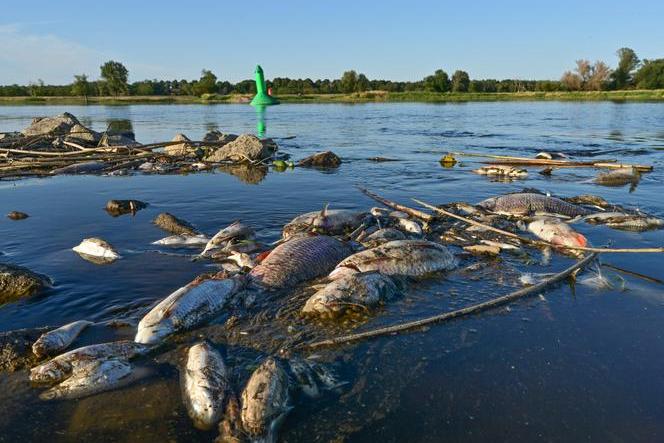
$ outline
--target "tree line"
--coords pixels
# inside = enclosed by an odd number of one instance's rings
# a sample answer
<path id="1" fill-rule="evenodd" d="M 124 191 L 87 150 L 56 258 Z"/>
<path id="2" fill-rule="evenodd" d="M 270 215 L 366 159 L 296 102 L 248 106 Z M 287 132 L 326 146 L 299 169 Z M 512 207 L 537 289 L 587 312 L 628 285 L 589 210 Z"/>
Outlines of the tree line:
<path id="1" fill-rule="evenodd" d="M 451 77 L 442 68 L 419 81 L 370 80 L 366 76 L 353 70 L 347 71 L 338 79 L 294 79 L 277 77 L 266 82 L 275 95 L 284 94 L 325 94 L 373 91 L 403 92 L 422 91 L 443 93 L 448 92 L 466 93 L 501 92 L 607 90 L 642 89 L 664 89 L 664 59 L 640 60 L 633 49 L 622 48 L 617 51 L 618 63 L 614 70 L 602 61 L 591 62 L 585 59 L 577 60 L 574 70 L 564 72 L 560 80 L 472 79 L 466 71 L 456 70 Z M 109 61 L 100 66 L 100 80 L 90 81 L 86 74 L 74 75 L 73 83 L 66 85 L 47 85 L 41 80 L 25 85 L 15 85 L 0 86 L 0 96 L 145 96 L 167 96 L 171 95 L 200 96 L 207 94 L 255 94 L 255 84 L 253 78 L 234 83 L 220 80 L 212 71 L 203 69 L 199 80 L 145 80 L 129 83 L 129 71 L 121 62 Z"/>

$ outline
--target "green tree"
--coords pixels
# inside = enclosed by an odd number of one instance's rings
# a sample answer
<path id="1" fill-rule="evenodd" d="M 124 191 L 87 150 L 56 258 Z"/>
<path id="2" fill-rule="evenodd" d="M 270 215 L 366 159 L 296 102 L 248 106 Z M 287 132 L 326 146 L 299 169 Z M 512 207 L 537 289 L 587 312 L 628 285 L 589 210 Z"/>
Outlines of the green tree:
<path id="1" fill-rule="evenodd" d="M 634 77 L 635 82 L 638 88 L 643 89 L 660 89 L 664 88 L 664 59 L 656 59 L 654 60 L 643 60 L 643 65 L 636 73 Z"/>
<path id="2" fill-rule="evenodd" d="M 356 82 L 355 90 L 358 92 L 362 92 L 370 90 L 371 88 L 370 82 L 367 77 L 363 74 L 359 74 L 359 75 Z"/>
<path id="3" fill-rule="evenodd" d="M 453 75 L 451 80 L 452 86 L 452 92 L 468 92 L 470 83 L 470 79 L 468 73 L 461 70 L 457 70 Z"/>
<path id="4" fill-rule="evenodd" d="M 44 82 L 42 79 L 38 79 L 37 82 L 30 82 L 28 86 L 29 91 L 31 96 L 35 97 L 38 96 L 43 96 L 44 94 Z"/>
<path id="5" fill-rule="evenodd" d="M 355 91 L 358 79 L 358 75 L 356 71 L 351 70 L 349 71 L 345 71 L 342 76 L 340 80 L 340 84 L 341 92 L 350 93 Z"/>
<path id="6" fill-rule="evenodd" d="M 620 48 L 617 52 L 619 59 L 618 67 L 612 72 L 612 85 L 614 89 L 623 89 L 634 84 L 634 80 L 633 75 L 640 62 L 634 50 L 630 48 Z"/>
<path id="7" fill-rule="evenodd" d="M 217 77 L 209 70 L 203 69 L 201 72 L 201 77 L 198 82 L 193 86 L 194 94 L 199 96 L 207 93 L 208 94 L 215 93 L 216 89 Z"/>
<path id="8" fill-rule="evenodd" d="M 90 95 L 92 89 L 90 84 L 88 81 L 87 75 L 83 74 L 79 75 L 74 75 L 74 81 L 71 86 L 71 95 L 76 96 L 83 96 L 87 104 L 88 95 Z"/>
<path id="9" fill-rule="evenodd" d="M 110 93 L 115 96 L 128 93 L 128 71 L 125 66 L 118 62 L 112 61 L 108 61 L 100 67 L 101 71 L 101 76 L 105 81 L 105 89 Z"/>
<path id="10" fill-rule="evenodd" d="M 448 92 L 450 89 L 450 82 L 449 77 L 447 73 L 441 69 L 435 71 L 434 75 L 428 76 L 424 79 L 424 85 L 426 89 L 430 91 L 441 92 Z"/>

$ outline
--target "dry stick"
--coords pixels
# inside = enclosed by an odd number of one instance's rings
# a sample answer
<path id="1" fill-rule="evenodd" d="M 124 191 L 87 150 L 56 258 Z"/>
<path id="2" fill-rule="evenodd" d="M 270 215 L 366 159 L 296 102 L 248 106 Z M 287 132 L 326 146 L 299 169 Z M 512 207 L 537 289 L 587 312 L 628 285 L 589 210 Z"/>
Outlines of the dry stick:
<path id="1" fill-rule="evenodd" d="M 597 254 L 590 254 L 566 269 L 536 284 L 487 301 L 449 312 L 418 320 L 373 330 L 320 341 L 307 345 L 311 348 L 316 348 L 346 343 L 363 339 L 401 332 L 425 326 L 431 324 L 478 313 L 493 308 L 506 304 L 520 298 L 532 295 L 543 290 L 547 287 L 564 279 L 579 269 L 587 265 L 596 258 Z"/>
<path id="2" fill-rule="evenodd" d="M 463 221 L 470 224 L 484 228 L 509 237 L 517 239 L 524 243 L 536 245 L 540 246 L 544 246 L 597 253 L 664 253 L 664 247 L 656 248 L 604 248 L 586 247 L 559 245 L 541 240 L 534 240 L 478 222 L 474 220 L 466 218 L 429 204 L 417 199 L 413 199 L 416 203 L 442 214 Z"/>
<path id="3" fill-rule="evenodd" d="M 606 263 L 602 263 L 601 266 L 609 268 L 614 270 L 618 272 L 633 276 L 650 282 L 660 284 L 664 284 L 664 281 L 657 278 L 653 277 L 633 271 L 625 269 Z"/>
<path id="4" fill-rule="evenodd" d="M 429 214 L 419 210 L 402 205 L 379 196 L 364 188 L 359 187 L 358 189 L 366 195 L 375 200 L 390 208 L 400 211 L 412 216 L 423 220 L 427 222 L 431 222 L 435 217 Z"/>

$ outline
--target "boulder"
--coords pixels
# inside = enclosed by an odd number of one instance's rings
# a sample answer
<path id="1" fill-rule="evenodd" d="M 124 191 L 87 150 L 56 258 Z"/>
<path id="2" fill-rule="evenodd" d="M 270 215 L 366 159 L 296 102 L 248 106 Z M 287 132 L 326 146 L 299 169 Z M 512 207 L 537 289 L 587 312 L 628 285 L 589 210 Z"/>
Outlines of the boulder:
<path id="1" fill-rule="evenodd" d="M 174 216 L 169 213 L 160 213 L 153 221 L 153 223 L 162 229 L 173 234 L 182 235 L 196 235 L 200 233 L 197 230 L 187 222 Z"/>
<path id="2" fill-rule="evenodd" d="M 34 118 L 30 126 L 29 126 L 22 131 L 22 134 L 26 136 L 51 135 L 65 135 L 69 133 L 73 127 L 80 124 L 76 117 L 69 113 L 65 113 L 51 117 L 40 117 Z"/>
<path id="3" fill-rule="evenodd" d="M 190 144 L 186 143 L 191 141 L 186 135 L 179 133 L 170 141 L 177 142 L 184 142 L 179 144 L 166 146 L 164 149 L 165 153 L 170 156 L 197 156 L 200 150 L 191 146 Z"/>
<path id="4" fill-rule="evenodd" d="M 0 333 L 0 372 L 6 371 L 11 372 L 27 367 L 33 366 L 37 363 L 38 359 L 32 352 L 32 345 L 43 333 L 47 332 L 48 328 L 34 328 L 32 329 L 22 329 Z"/>
<path id="5" fill-rule="evenodd" d="M 234 140 L 215 150 L 205 158 L 206 161 L 213 162 L 221 162 L 225 161 L 240 162 L 248 161 L 255 162 L 263 160 L 272 156 L 277 149 L 276 144 L 270 139 L 266 139 L 262 140 L 255 136 L 248 134 L 242 134 Z"/>
<path id="6" fill-rule="evenodd" d="M 0 141 L 8 141 L 17 139 L 23 136 L 20 132 L 0 132 Z"/>
<path id="7" fill-rule="evenodd" d="M 115 217 L 121 215 L 130 213 L 134 213 L 138 211 L 147 207 L 146 203 L 136 200 L 109 200 L 106 205 L 105 210 L 111 215 Z"/>
<path id="8" fill-rule="evenodd" d="M 91 146 L 97 146 L 101 138 L 101 134 L 86 127 L 80 124 L 75 124 L 71 129 L 65 138 L 65 141 Z"/>
<path id="9" fill-rule="evenodd" d="M 206 142 L 224 143 L 228 143 L 238 138 L 238 136 L 234 134 L 227 133 L 223 133 L 217 130 L 207 132 L 202 140 Z M 215 144 L 215 146 L 220 146 L 218 145 Z"/>
<path id="10" fill-rule="evenodd" d="M 0 264 L 0 304 L 10 302 L 20 298 L 30 296 L 40 291 L 51 284 L 49 279 L 45 276 L 33 272 L 26 268 L 19 266 L 7 264 Z"/>
<path id="11" fill-rule="evenodd" d="M 326 151 L 324 152 L 316 153 L 298 162 L 298 166 L 311 167 L 331 168 L 335 168 L 339 167 L 341 163 L 341 159 L 335 154 L 331 151 Z"/>
<path id="12" fill-rule="evenodd" d="M 133 133 L 115 134 L 110 134 L 106 133 L 101 136 L 98 146 L 101 147 L 113 147 L 120 146 L 135 147 L 139 147 L 142 145 L 140 143 L 136 142 Z"/>

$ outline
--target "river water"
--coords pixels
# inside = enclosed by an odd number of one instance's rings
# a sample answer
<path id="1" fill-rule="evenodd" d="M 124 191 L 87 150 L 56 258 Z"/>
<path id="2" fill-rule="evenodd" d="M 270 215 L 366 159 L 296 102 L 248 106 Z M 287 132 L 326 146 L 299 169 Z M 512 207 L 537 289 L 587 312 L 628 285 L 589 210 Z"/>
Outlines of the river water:
<path id="1" fill-rule="evenodd" d="M 491 196 L 530 187 L 562 196 L 593 193 L 616 203 L 664 217 L 664 104 L 514 102 L 450 104 L 279 105 L 259 114 L 248 105 L 40 106 L 0 107 L 0 131 L 21 130 L 34 116 L 71 112 L 89 127 L 102 132 L 110 122 L 130 122 L 140 143 L 168 140 L 180 131 L 195 141 L 212 129 L 235 133 L 263 131 L 296 160 L 320 150 L 334 150 L 345 161 L 339 169 L 325 172 L 298 168 L 264 175 L 220 172 L 185 175 L 139 175 L 127 177 L 69 176 L 0 182 L 0 215 L 16 209 L 31 215 L 21 222 L 0 217 L 0 261 L 24 265 L 53 279 L 54 287 L 35 297 L 0 306 L 0 331 L 61 324 L 80 319 L 100 322 L 81 335 L 76 345 L 134 336 L 133 327 L 111 329 L 102 322 L 138 314 L 199 274 L 215 269 L 207 262 L 192 262 L 182 250 L 168 255 L 149 244 L 166 235 L 149 222 L 160 212 L 174 213 L 210 235 L 238 218 L 255 227 L 261 240 L 276 241 L 282 225 L 298 214 L 323 207 L 367 209 L 375 204 L 356 189 L 360 185 L 408 205 L 412 196 L 437 204 L 463 200 L 474 203 Z M 347 384 L 315 400 L 298 400 L 279 433 L 282 441 L 563 441 L 660 441 L 664 439 L 664 285 L 622 274 L 623 284 L 602 290 L 567 283 L 508 307 L 406 334 L 316 352 Z M 149 375 L 128 387 L 75 401 L 41 402 L 26 380 L 26 372 L 0 375 L 0 441 L 212 441 L 218 434 L 193 429 L 181 399 L 177 367 L 188 344 L 202 336 L 214 341 L 233 367 L 238 391 L 262 356 L 276 351 L 294 329 L 314 339 L 424 317 L 510 292 L 517 284 L 499 265 L 471 282 L 460 273 L 412 285 L 403 296 L 360 321 L 342 325 L 315 325 L 292 314 L 280 314 L 271 308 L 240 321 L 246 333 L 231 343 L 224 342 L 224 315 L 206 327 L 175 340 L 165 353 L 138 362 Z M 617 158 L 621 161 L 655 165 L 653 173 L 645 174 L 637 187 L 604 188 L 588 182 L 597 172 L 589 169 L 556 170 L 550 178 L 532 171 L 526 180 L 499 183 L 471 173 L 478 159 L 468 157 L 452 168 L 442 168 L 438 161 L 445 152 L 458 151 L 530 156 L 542 150 L 565 153 L 579 159 Z M 636 234 L 583 224 L 576 226 L 595 245 L 642 247 L 664 245 L 664 230 Z M 100 266 L 82 260 L 70 248 L 91 235 L 105 238 L 124 256 L 112 265 Z M 603 262 L 664 279 L 664 256 L 656 254 L 604 256 Z M 103 209 L 107 199 L 139 198 L 150 206 L 133 216 L 110 217 Z M 557 272 L 573 260 L 556 254 L 547 266 L 514 263 L 514 272 Z M 279 303 L 297 306 L 304 299 L 294 296 Z M 399 161 L 377 163 L 367 159 L 378 156 Z"/>

